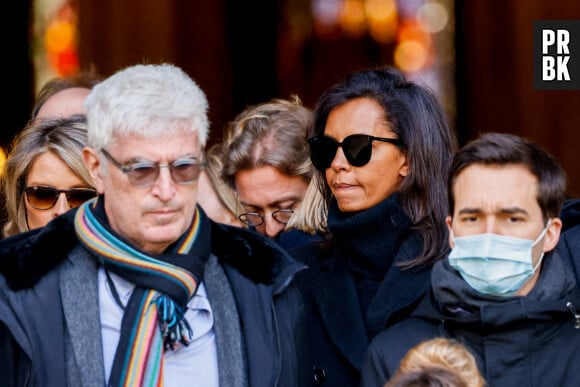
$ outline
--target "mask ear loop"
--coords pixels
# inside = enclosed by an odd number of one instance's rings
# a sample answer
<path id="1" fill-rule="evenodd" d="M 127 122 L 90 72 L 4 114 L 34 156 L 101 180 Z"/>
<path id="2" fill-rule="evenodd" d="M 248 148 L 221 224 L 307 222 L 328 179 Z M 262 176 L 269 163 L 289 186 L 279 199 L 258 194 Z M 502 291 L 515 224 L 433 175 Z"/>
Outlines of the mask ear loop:
<path id="1" fill-rule="evenodd" d="M 449 235 L 451 239 L 451 240 L 455 246 L 455 239 L 454 234 L 452 228 L 449 228 Z"/>
<path id="2" fill-rule="evenodd" d="M 548 228 L 550 225 L 552 221 L 552 219 L 549 219 L 546 224 L 546 225 L 540 235 L 537 237 L 532 246 L 534 247 L 545 235 L 547 232 Z"/>
<path id="3" fill-rule="evenodd" d="M 544 237 L 547 232 L 547 230 L 553 219 L 549 219 L 547 222 L 545 227 L 542 232 L 534 242 L 532 246 L 532 248 Z M 532 269 L 535 273 L 537 269 L 541 264 L 543 260 L 545 253 L 542 251 L 541 255 L 538 261 L 534 267 Z"/>

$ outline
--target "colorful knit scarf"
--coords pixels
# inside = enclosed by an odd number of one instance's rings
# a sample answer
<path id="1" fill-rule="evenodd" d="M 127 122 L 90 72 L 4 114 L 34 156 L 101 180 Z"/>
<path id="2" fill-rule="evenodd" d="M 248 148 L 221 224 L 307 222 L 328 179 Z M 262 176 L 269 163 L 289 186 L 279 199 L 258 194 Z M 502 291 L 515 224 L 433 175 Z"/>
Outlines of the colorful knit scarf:
<path id="1" fill-rule="evenodd" d="M 97 256 L 100 263 L 104 268 L 137 285 L 125 307 L 121 328 L 121 332 L 108 386 L 161 386 L 163 382 L 163 350 L 175 349 L 182 345 L 188 345 L 192 336 L 191 328 L 183 317 L 188 303 L 195 293 L 203 275 L 203 267 L 209 256 L 209 240 L 210 224 L 203 212 L 197 209 L 191 225 L 181 238 L 162 255 L 154 257 L 146 254 L 132 247 L 109 227 L 101 197 L 92 200 L 80 206 L 75 216 L 75 228 L 80 241 Z"/>

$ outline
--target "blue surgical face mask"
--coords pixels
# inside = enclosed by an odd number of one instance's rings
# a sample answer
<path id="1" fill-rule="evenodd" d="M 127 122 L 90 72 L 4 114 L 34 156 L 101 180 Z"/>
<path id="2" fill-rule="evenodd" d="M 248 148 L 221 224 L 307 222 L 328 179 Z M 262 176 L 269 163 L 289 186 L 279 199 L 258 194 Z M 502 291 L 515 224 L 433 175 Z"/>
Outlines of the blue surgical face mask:
<path id="1" fill-rule="evenodd" d="M 536 240 L 531 240 L 493 234 L 482 234 L 453 238 L 454 246 L 448 258 L 450 265 L 460 273 L 462 277 L 469 285 L 480 293 L 498 296 L 510 296 L 517 292 L 533 275 L 541 263 L 543 257 L 543 253 L 535 266 L 533 266 L 533 248 L 544 236 L 551 221 L 551 219 Z"/>

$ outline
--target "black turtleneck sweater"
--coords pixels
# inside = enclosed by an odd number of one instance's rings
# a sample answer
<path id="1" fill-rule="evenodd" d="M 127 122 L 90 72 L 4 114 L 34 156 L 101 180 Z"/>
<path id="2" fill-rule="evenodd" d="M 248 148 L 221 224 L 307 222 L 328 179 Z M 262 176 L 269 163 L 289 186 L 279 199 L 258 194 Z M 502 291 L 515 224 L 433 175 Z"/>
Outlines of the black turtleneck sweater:
<path id="1" fill-rule="evenodd" d="M 386 199 L 373 207 L 359 212 L 349 213 L 344 213 L 340 211 L 334 198 L 330 204 L 328 218 L 328 228 L 334 238 L 341 258 L 348 268 L 356 284 L 361 310 L 364 315 L 386 274 L 392 265 L 395 256 L 400 246 L 410 231 L 411 221 L 401 208 L 398 202 L 398 194 L 394 193 Z"/>

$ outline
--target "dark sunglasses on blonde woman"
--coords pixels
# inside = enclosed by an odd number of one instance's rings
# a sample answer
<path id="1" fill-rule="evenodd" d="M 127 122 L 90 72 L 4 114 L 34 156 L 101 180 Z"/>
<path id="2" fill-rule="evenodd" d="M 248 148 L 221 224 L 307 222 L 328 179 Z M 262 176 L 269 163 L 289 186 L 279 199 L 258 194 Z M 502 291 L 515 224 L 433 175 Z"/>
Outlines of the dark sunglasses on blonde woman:
<path id="1" fill-rule="evenodd" d="M 68 204 L 70 208 L 76 208 L 86 201 L 96 196 L 96 190 L 89 188 L 72 188 L 69 190 L 61 190 L 48 186 L 31 186 L 26 188 L 24 190 L 28 204 L 33 208 L 39 210 L 47 210 L 53 208 L 57 202 L 61 193 L 65 194 Z"/>
<path id="2" fill-rule="evenodd" d="M 386 138 L 360 134 L 354 134 L 344 138 L 342 142 L 338 142 L 334 138 L 327 136 L 316 136 L 309 139 L 310 153 L 311 160 L 314 166 L 319 170 L 323 171 L 331 166 L 333 160 L 339 147 L 342 148 L 347 160 L 352 166 L 361 167 L 365 165 L 370 161 L 372 154 L 372 141 L 379 141 L 393 144 L 400 148 L 404 146 L 403 141 L 395 138 Z"/>

